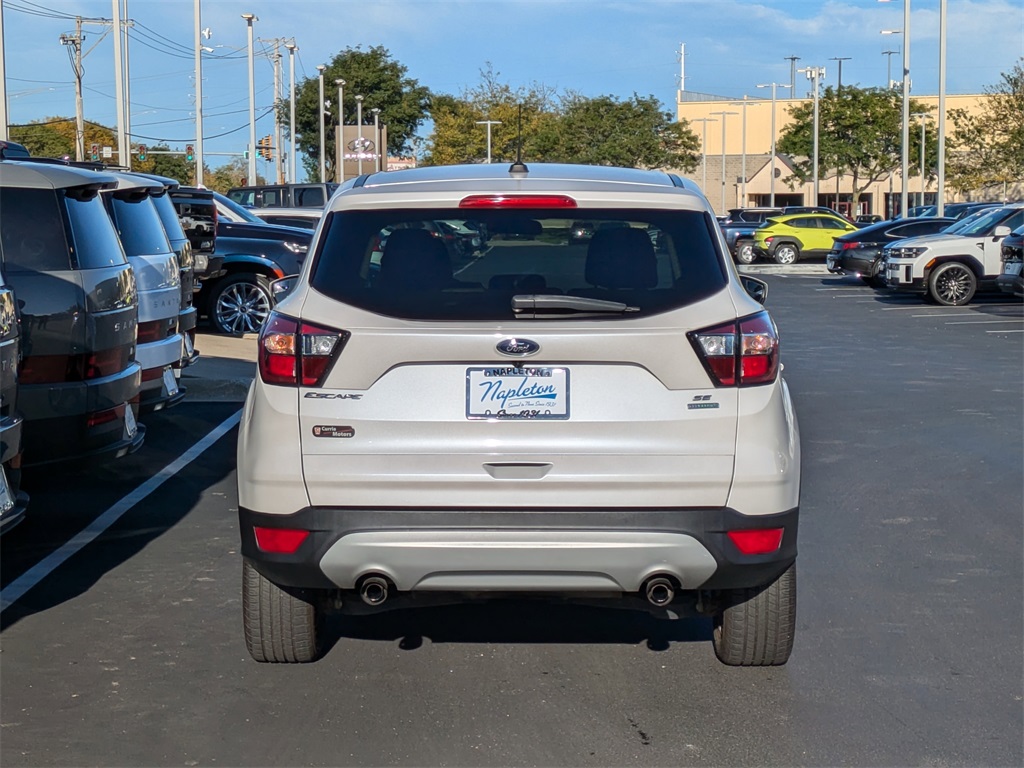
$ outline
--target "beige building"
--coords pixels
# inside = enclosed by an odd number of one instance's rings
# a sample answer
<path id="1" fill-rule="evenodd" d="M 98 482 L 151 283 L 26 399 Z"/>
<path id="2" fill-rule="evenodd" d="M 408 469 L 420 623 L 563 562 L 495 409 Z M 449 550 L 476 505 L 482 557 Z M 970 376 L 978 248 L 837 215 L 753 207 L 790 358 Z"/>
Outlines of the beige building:
<path id="1" fill-rule="evenodd" d="M 731 99 L 682 92 L 676 106 L 678 119 L 687 121 L 702 140 L 706 162 L 699 164 L 695 172 L 685 175 L 701 186 L 718 214 L 730 208 L 768 205 L 772 197 L 772 169 L 775 173 L 775 205 L 825 205 L 847 213 L 876 213 L 888 215 L 898 210 L 901 192 L 900 172 L 869 186 L 861 195 L 857 212 L 852 210 L 853 179 L 848 175 L 838 177 L 834 174 L 819 177 L 819 199 L 813 202 L 813 183 L 802 184 L 794 177 L 785 156 L 776 156 L 773 166 L 769 164 L 772 141 L 772 100 L 763 98 Z M 918 205 L 923 191 L 925 204 L 934 203 L 937 189 L 935 178 L 926 178 L 923 187 L 920 175 L 912 175 L 908 180 L 909 205 Z M 777 138 L 791 122 L 790 109 L 807 103 L 808 99 L 777 98 L 774 105 Z M 976 112 L 986 97 L 982 95 L 946 95 L 947 115 L 956 108 Z M 938 111 L 938 97 L 914 95 L 914 99 Z M 925 131 L 936 131 L 935 120 L 926 120 Z M 1011 197 L 1024 195 L 1024 184 L 1022 188 L 1009 191 Z M 946 203 L 958 199 L 947 186 Z M 918 158 L 910 157 L 910 166 L 915 170 L 920 167 Z M 920 121 L 914 119 L 910 130 L 919 131 Z M 951 121 L 947 119 L 947 131 L 951 129 Z"/>

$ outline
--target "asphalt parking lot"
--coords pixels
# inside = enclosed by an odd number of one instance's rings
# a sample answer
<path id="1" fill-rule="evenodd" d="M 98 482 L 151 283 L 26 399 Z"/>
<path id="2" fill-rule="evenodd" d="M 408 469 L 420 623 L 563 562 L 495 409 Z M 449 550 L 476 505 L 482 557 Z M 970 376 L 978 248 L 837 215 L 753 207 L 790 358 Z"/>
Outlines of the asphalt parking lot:
<path id="1" fill-rule="evenodd" d="M 554 603 L 510 602 L 403 611 L 331 620 L 329 647 L 322 661 L 306 666 L 262 666 L 248 658 L 242 637 L 234 462 L 235 421 L 254 365 L 255 340 L 200 336 L 201 361 L 184 378 L 190 395 L 181 406 L 147 417 L 147 443 L 137 454 L 96 469 L 29 477 L 32 505 L 26 521 L 0 541 L 0 765 L 1023 765 L 1024 540 L 1021 507 L 1024 477 L 1024 304 L 995 294 L 960 308 L 937 308 L 916 297 L 877 292 L 853 278 L 834 278 L 807 264 L 805 269 L 754 269 L 770 282 L 768 305 L 781 331 L 784 367 L 800 419 L 804 469 L 800 539 L 798 632 L 792 659 L 784 668 L 728 669 L 714 660 L 708 620 L 660 621 L 645 614 Z"/>

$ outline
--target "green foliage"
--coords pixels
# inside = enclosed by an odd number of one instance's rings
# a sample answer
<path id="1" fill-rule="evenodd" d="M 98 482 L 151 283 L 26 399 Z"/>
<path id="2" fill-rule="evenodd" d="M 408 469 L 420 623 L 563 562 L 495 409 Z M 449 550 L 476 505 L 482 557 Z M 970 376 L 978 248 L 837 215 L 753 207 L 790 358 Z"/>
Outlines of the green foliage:
<path id="1" fill-rule="evenodd" d="M 897 171 L 901 165 L 902 127 L 902 98 L 899 91 L 873 88 L 865 89 L 847 86 L 840 92 L 829 86 L 819 100 L 819 179 L 836 171 L 853 177 L 854 203 L 867 187 Z M 813 178 L 813 101 L 808 101 L 789 110 L 792 121 L 781 134 L 777 146 L 779 152 L 793 157 L 794 173 L 803 183 Z M 910 130 L 909 175 L 919 174 L 920 132 L 916 119 Z M 926 170 L 934 167 L 937 154 L 936 134 L 933 128 L 926 132 Z M 930 107 L 910 99 L 910 113 L 931 113 Z"/>
<path id="2" fill-rule="evenodd" d="M 231 161 L 211 171 L 207 169 L 204 173 L 204 187 L 226 194 L 230 188 L 242 186 L 242 180 L 247 178 L 248 172 L 248 161 L 242 158 L 233 158 Z M 252 184 L 267 184 L 266 178 L 257 173 L 257 178 Z"/>
<path id="3" fill-rule="evenodd" d="M 161 154 L 161 152 L 170 151 L 170 147 L 166 145 L 147 146 L 147 159 L 141 161 L 135 156 L 133 157 L 132 168 L 142 172 L 151 173 L 168 177 L 178 180 L 183 185 L 192 185 L 195 175 L 195 162 L 186 162 L 184 154 Z"/>
<path id="4" fill-rule="evenodd" d="M 338 88 L 334 80 L 344 78 L 344 123 L 350 126 L 357 123 L 357 95 L 363 96 L 362 118 L 364 125 L 373 126 L 372 107 L 380 108 L 379 123 L 387 126 L 389 153 L 400 153 L 407 150 L 410 141 L 426 115 L 430 97 L 429 90 L 407 75 L 407 68 L 392 59 L 387 49 L 377 45 L 365 51 L 360 47 L 346 49 L 336 54 L 324 71 L 324 99 L 331 102 L 325 137 L 328 178 L 334 178 L 335 134 Z M 309 177 L 315 180 L 319 175 L 320 128 L 319 123 L 319 74 L 296 85 L 296 126 L 298 151 Z M 288 124 L 289 104 L 284 101 L 277 106 L 286 126 Z"/>
<path id="5" fill-rule="evenodd" d="M 1019 182 L 1024 176 L 1024 57 L 1009 72 L 1002 74 L 1000 83 L 986 88 L 987 99 L 980 113 L 972 115 L 963 110 L 950 111 L 950 115 L 955 131 L 950 143 L 951 151 L 947 165 L 947 180 L 952 187 L 960 191 L 976 190 L 987 185 Z"/>
<path id="6" fill-rule="evenodd" d="M 75 140 L 76 130 L 74 118 L 50 117 L 22 126 L 12 126 L 10 130 L 11 140 L 25 145 L 31 155 L 45 157 L 68 157 L 75 160 Z M 116 148 L 117 142 L 115 132 L 108 127 L 86 121 L 84 125 L 84 147 L 85 157 L 87 161 L 91 143 L 96 143 L 101 146 L 112 146 Z"/>
<path id="7" fill-rule="evenodd" d="M 551 90 L 537 84 L 514 89 L 500 80 L 489 64 L 481 73 L 481 83 L 459 97 L 448 95 L 435 96 L 430 107 L 434 128 L 425 164 L 437 165 L 485 161 L 487 154 L 487 128 L 480 121 L 500 121 L 500 125 L 492 125 L 492 162 L 510 162 L 516 158 L 521 130 L 522 156 L 526 161 L 580 163 L 647 168 L 669 168 L 691 171 L 697 167 L 700 141 L 687 124 L 676 123 L 653 96 L 620 101 L 611 96 L 588 98 L 569 92 L 557 98 Z"/>

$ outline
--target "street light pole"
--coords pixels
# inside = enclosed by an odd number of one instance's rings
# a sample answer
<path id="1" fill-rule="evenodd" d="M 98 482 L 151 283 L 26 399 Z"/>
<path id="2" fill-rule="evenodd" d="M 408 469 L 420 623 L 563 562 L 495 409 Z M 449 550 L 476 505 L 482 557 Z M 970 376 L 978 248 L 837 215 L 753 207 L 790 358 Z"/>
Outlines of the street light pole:
<path id="1" fill-rule="evenodd" d="M 487 162 L 489 165 L 492 161 L 491 145 L 491 136 L 492 126 L 502 124 L 502 121 L 490 120 L 484 120 L 482 121 L 475 121 L 475 124 L 480 125 L 485 125 L 487 134 Z"/>
<path id="2" fill-rule="evenodd" d="M 920 200 L 919 204 L 924 207 L 925 203 L 924 196 L 925 194 L 925 165 L 926 155 L 925 151 L 926 131 L 926 119 L 931 118 L 932 114 L 925 112 L 911 113 L 911 117 L 921 118 L 920 165 L 921 185 Z"/>
<path id="3" fill-rule="evenodd" d="M 722 130 L 721 151 L 721 213 L 724 214 L 726 210 L 726 146 L 726 130 L 727 116 L 740 114 L 738 112 L 732 111 L 723 111 L 710 112 L 710 114 L 721 115 Z"/>
<path id="4" fill-rule="evenodd" d="M 717 120 L 713 118 L 706 117 L 704 118 L 695 118 L 692 122 L 700 122 L 703 124 L 702 143 L 702 177 L 701 190 L 706 198 L 707 194 L 706 186 L 707 184 L 707 157 L 706 153 L 707 141 L 707 122 L 716 122 Z"/>
<path id="5" fill-rule="evenodd" d="M 324 73 L 326 69 L 326 65 L 321 64 L 316 66 L 318 73 L 319 115 L 319 182 L 326 182 L 325 132 Z"/>
<path id="6" fill-rule="evenodd" d="M 120 0 L 112 0 L 114 42 L 115 86 L 118 153 L 118 164 L 127 167 L 127 138 L 125 128 L 125 94 L 123 82 L 124 70 L 124 64 L 122 52 L 122 26 Z"/>
<path id="7" fill-rule="evenodd" d="M 202 65 L 201 56 L 203 49 L 202 40 L 200 0 L 194 0 L 194 34 L 195 56 L 195 85 L 196 113 L 195 160 L 196 164 L 195 177 L 196 186 L 202 186 L 204 181 L 203 166 L 203 118 L 202 85 Z"/>
<path id="8" fill-rule="evenodd" d="M 242 17 L 247 23 L 248 77 L 249 75 L 249 120 L 248 167 L 247 172 L 249 185 L 257 184 L 256 157 L 256 132 L 255 109 L 254 59 L 253 22 L 259 20 L 253 13 L 243 13 Z"/>
<path id="9" fill-rule="evenodd" d="M 946 51 L 947 15 L 947 0 L 940 0 L 939 21 L 939 86 L 937 140 L 937 216 L 944 216 L 945 174 L 945 125 L 946 113 L 945 106 L 946 84 Z"/>
<path id="10" fill-rule="evenodd" d="M 771 148 L 770 171 L 770 206 L 775 208 L 775 168 L 776 146 L 776 91 L 778 84 L 774 82 L 767 84 L 760 84 L 755 87 L 760 88 L 771 88 Z"/>
<path id="11" fill-rule="evenodd" d="M 825 77 L 825 67 L 809 67 L 802 70 L 812 83 L 813 113 L 813 156 L 812 160 L 813 180 L 813 200 L 812 205 L 817 206 L 819 198 L 819 80 Z"/>
<path id="12" fill-rule="evenodd" d="M 358 145 L 357 158 L 357 169 L 360 177 L 363 173 L 362 163 L 363 157 L 362 107 L 363 99 L 362 94 L 355 96 L 357 104 L 357 141 Z"/>
<path id="13" fill-rule="evenodd" d="M 886 90 L 890 90 L 892 86 L 891 69 L 891 56 L 900 53 L 900 51 L 886 50 L 881 53 L 887 57 L 887 71 Z"/>
<path id="14" fill-rule="evenodd" d="M 337 150 L 336 155 L 337 159 L 338 169 L 335 175 L 339 182 L 344 182 L 345 178 L 344 163 L 344 104 L 343 97 L 346 80 L 339 78 L 334 81 L 338 88 L 338 127 Z"/>
<path id="15" fill-rule="evenodd" d="M 903 0 L 904 21 L 902 30 L 883 30 L 882 34 L 894 34 L 902 31 L 903 37 L 902 113 L 901 150 L 901 169 L 902 179 L 901 192 L 900 215 L 905 217 L 908 205 L 908 193 L 907 178 L 909 170 L 909 130 L 910 114 L 909 110 L 910 92 L 910 84 L 909 80 L 910 70 L 911 11 L 910 0 Z M 893 0 L 878 0 L 878 2 L 890 2 Z"/>
<path id="16" fill-rule="evenodd" d="M 284 46 L 289 52 L 289 134 L 290 138 L 289 149 L 289 182 L 296 183 L 296 154 L 297 146 L 295 132 L 295 115 L 296 105 L 295 98 L 294 55 L 298 48 L 293 39 Z"/>
<path id="17" fill-rule="evenodd" d="M 374 138 L 375 172 L 380 172 L 380 161 L 381 157 L 380 152 L 380 135 L 379 118 L 380 108 L 376 107 L 371 109 L 374 121 Z"/>
<path id="18" fill-rule="evenodd" d="M 742 154 L 741 167 L 741 200 L 738 207 L 746 207 L 747 203 L 747 180 L 746 159 L 747 155 L 746 148 L 746 129 L 747 107 L 752 106 L 759 106 L 758 102 L 752 102 L 748 101 L 748 97 L 745 93 L 743 102 L 730 102 L 730 106 L 739 106 L 743 107 L 742 114 L 742 124 L 741 147 Z"/>

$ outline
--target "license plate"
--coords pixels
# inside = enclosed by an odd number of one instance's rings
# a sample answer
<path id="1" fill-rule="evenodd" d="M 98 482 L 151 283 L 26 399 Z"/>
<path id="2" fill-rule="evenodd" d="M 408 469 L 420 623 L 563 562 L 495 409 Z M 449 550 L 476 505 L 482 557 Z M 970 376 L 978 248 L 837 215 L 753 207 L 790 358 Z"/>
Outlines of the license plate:
<path id="1" fill-rule="evenodd" d="M 0 465 L 0 515 L 5 514 L 11 510 L 14 506 L 14 502 L 6 476 L 4 468 Z"/>
<path id="2" fill-rule="evenodd" d="M 1004 266 L 1003 274 L 1012 276 L 1021 274 L 1022 270 L 1022 265 L 1024 262 L 1016 261 L 1014 262 L 1006 262 Z"/>
<path id="3" fill-rule="evenodd" d="M 831 269 L 835 267 L 837 262 L 837 258 L 831 255 L 827 257 L 827 267 Z"/>
<path id="4" fill-rule="evenodd" d="M 190 333 L 184 333 L 184 339 L 185 357 L 190 359 L 193 354 L 194 350 L 194 345 Z"/>
<path id="5" fill-rule="evenodd" d="M 525 367 L 510 367 L 469 368 L 466 372 L 466 414 L 469 419 L 537 419 L 544 420 L 569 418 L 569 371 L 565 368 L 533 368 Z"/>
<path id="6" fill-rule="evenodd" d="M 134 437 L 137 431 L 137 424 L 135 416 L 130 403 L 125 403 L 125 410 L 124 433 L 124 439 L 130 439 Z"/>
<path id="7" fill-rule="evenodd" d="M 176 395 L 179 388 L 172 369 L 166 368 L 163 373 L 163 385 L 166 396 L 170 397 Z"/>

